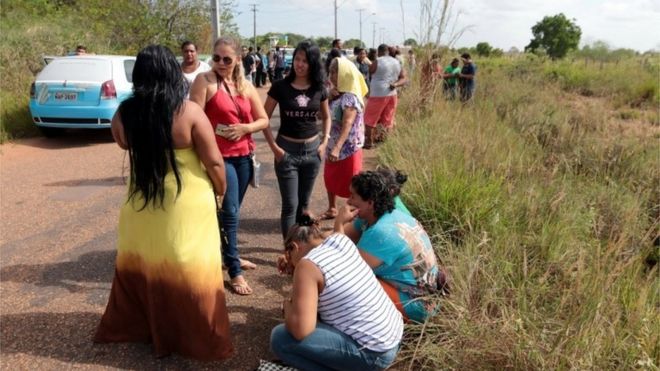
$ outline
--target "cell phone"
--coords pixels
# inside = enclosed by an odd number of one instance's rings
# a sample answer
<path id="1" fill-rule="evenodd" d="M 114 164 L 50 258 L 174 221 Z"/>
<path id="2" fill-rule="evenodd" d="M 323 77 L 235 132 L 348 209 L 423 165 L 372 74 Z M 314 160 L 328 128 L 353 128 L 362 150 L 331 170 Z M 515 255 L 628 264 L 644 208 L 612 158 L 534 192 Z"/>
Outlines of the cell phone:
<path id="1" fill-rule="evenodd" d="M 217 123 L 215 130 L 215 134 L 222 137 L 227 139 L 228 137 L 228 133 L 229 125 Z"/>

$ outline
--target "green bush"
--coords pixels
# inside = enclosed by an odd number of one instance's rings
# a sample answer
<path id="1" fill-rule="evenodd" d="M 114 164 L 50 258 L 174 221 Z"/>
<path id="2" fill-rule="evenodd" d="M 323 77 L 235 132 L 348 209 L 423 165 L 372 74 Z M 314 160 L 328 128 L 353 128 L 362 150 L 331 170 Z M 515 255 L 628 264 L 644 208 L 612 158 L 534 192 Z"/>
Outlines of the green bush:
<path id="1" fill-rule="evenodd" d="M 42 55 L 65 55 L 75 50 L 76 45 L 81 44 L 86 46 L 90 52 L 98 54 L 117 54 L 134 55 L 143 47 L 150 43 L 160 43 L 177 51 L 180 42 L 186 39 L 194 40 L 204 49 L 211 45 L 208 21 L 208 2 L 200 0 L 181 1 L 175 0 L 166 0 L 155 2 L 124 0 L 107 1 L 93 0 L 78 2 L 38 0 L 32 1 L 8 0 L 2 2 L 0 13 L 0 37 L 3 47 L 0 51 L 0 73 L 2 77 L 0 84 L 2 109 L 0 119 L 0 141 L 18 137 L 33 135 L 38 132 L 31 121 L 28 110 L 29 87 L 36 75 L 43 67 Z"/>

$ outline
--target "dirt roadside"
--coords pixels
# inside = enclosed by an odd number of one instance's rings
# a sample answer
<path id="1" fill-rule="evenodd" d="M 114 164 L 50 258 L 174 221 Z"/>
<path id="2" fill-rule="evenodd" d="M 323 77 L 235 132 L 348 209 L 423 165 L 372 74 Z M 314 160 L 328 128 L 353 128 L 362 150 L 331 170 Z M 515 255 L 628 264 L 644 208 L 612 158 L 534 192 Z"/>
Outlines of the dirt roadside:
<path id="1" fill-rule="evenodd" d="M 124 197 L 127 160 L 125 153 L 114 144 L 108 131 L 71 132 L 55 139 L 35 138 L 0 145 L 0 369 L 196 369 L 254 370 L 260 358 L 272 358 L 269 348 L 270 329 L 281 321 L 280 303 L 290 287 L 287 279 L 276 274 L 275 259 L 282 249 L 279 228 L 280 199 L 270 151 L 261 134 L 255 135 L 258 157 L 262 162 L 263 181 L 261 188 L 248 190 L 242 209 L 239 242 L 242 256 L 258 264 L 258 269 L 245 274 L 254 290 L 254 295 L 244 297 L 227 293 L 236 356 L 224 362 L 200 363 L 177 356 L 155 359 L 148 344 L 95 345 L 90 341 L 106 304 L 113 274 L 119 208 Z M 313 211 L 320 214 L 328 206 L 321 174 L 317 180 L 311 202 Z M 375 151 L 365 151 L 366 168 L 375 165 Z M 272 122 L 276 127 L 280 119 L 276 116 Z M 264 98 L 267 90 L 259 89 Z"/>

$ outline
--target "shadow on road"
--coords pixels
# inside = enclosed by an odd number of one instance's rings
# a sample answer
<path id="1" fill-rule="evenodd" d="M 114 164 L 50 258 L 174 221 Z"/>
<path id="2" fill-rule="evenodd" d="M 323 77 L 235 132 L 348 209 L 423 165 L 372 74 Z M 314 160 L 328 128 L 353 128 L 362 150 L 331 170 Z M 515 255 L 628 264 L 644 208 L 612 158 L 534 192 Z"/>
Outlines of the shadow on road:
<path id="1" fill-rule="evenodd" d="M 92 129 L 88 130 L 78 129 L 65 129 L 58 135 L 52 138 L 38 137 L 21 140 L 17 142 L 23 145 L 44 149 L 58 149 L 82 147 L 91 146 L 97 144 L 113 143 L 114 140 L 109 129 Z"/>
<path id="2" fill-rule="evenodd" d="M 108 186 L 127 185 L 127 176 L 118 176 L 116 177 L 110 177 L 98 179 L 86 179 L 88 178 L 62 181 L 44 184 L 44 186 L 65 186 L 69 187 L 80 186 Z"/>
<path id="3" fill-rule="evenodd" d="M 263 234 L 280 233 L 280 219 L 268 218 L 241 218 L 239 229 L 241 233 L 244 233 L 252 235 L 259 234 Z"/>
<path id="4" fill-rule="evenodd" d="M 96 251 L 83 254 L 75 261 L 69 261 L 50 264 L 42 264 L 30 265 L 22 264 L 4 267 L 0 271 L 0 281 L 5 282 L 12 282 L 32 284 L 40 287 L 51 286 L 57 286 L 65 288 L 70 292 L 81 292 L 98 289 L 98 285 L 86 286 L 90 283 L 111 283 L 113 278 L 116 255 L 116 250 L 110 251 Z"/>
<path id="5" fill-rule="evenodd" d="M 240 349 L 240 354 L 236 353 L 229 360 L 214 362 L 199 362 L 174 355 L 157 359 L 153 355 L 151 346 L 147 344 L 126 343 L 108 344 L 93 344 L 92 337 L 100 320 L 101 314 L 88 312 L 48 313 L 37 312 L 5 315 L 0 316 L 2 352 L 4 358 L 14 355 L 26 354 L 63 361 L 69 364 L 88 365 L 101 365 L 115 368 L 135 370 L 156 369 L 228 369 L 232 370 L 243 369 L 254 369 L 258 364 L 258 354 L 268 357 L 269 352 L 270 330 L 282 320 L 274 311 L 266 311 L 250 306 L 234 306 L 229 308 L 230 312 L 243 313 L 247 318 L 246 324 L 232 325 L 233 342 L 235 349 Z"/>

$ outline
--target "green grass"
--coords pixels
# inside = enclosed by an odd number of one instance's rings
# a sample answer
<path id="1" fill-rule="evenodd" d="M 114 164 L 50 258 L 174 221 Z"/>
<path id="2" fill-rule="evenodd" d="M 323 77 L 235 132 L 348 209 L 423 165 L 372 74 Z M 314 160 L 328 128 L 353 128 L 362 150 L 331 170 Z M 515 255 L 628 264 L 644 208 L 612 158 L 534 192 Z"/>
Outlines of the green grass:
<path id="1" fill-rule="evenodd" d="M 545 66 L 545 74 L 559 82 L 564 89 L 575 92 L 585 96 L 611 97 L 616 107 L 625 106 L 637 107 L 648 106 L 656 107 L 660 101 L 658 82 L 658 64 L 654 65 L 644 59 L 631 58 L 618 63 L 595 63 L 571 62 L 567 61 L 556 63 L 550 63 Z"/>
<path id="2" fill-rule="evenodd" d="M 420 95 L 414 83 L 400 100 L 397 130 L 379 152 L 380 162 L 407 172 L 410 178 L 403 190 L 404 201 L 432 235 L 439 256 L 449 270 L 454 289 L 449 299 L 441 299 L 444 311 L 423 326 L 408 326 L 399 365 L 418 369 L 658 369 L 660 356 L 658 267 L 650 268 L 644 260 L 658 248 L 651 245 L 658 232 L 660 198 L 658 194 L 660 140 L 653 124 L 641 122 L 633 132 L 600 106 L 575 105 L 563 86 L 535 72 L 544 65 L 517 65 L 504 62 L 480 64 L 476 102 L 467 106 L 437 98 L 423 110 L 419 108 Z"/>

